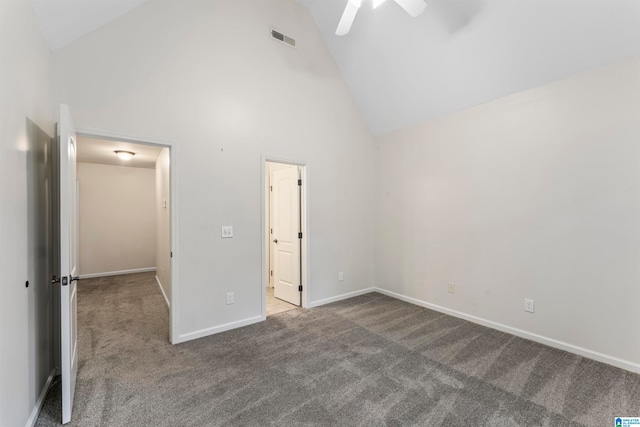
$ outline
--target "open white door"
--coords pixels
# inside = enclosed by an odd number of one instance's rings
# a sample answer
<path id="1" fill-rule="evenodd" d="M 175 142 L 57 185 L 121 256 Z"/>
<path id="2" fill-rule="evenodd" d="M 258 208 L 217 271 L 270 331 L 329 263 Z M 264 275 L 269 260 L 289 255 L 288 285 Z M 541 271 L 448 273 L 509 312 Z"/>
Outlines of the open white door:
<path id="1" fill-rule="evenodd" d="M 301 274 L 300 250 L 301 246 L 299 234 L 301 230 L 300 225 L 300 197 L 299 174 L 297 167 L 273 171 L 272 175 L 273 197 L 274 231 L 272 235 L 274 246 L 274 296 L 288 302 L 299 306 L 301 302 L 300 294 Z"/>
<path id="2" fill-rule="evenodd" d="M 71 421 L 71 417 L 78 366 L 77 347 L 77 297 L 78 263 L 78 217 L 76 163 L 76 134 L 68 106 L 60 105 L 59 137 L 60 157 L 60 257 L 61 266 L 60 270 L 61 278 L 60 282 L 61 310 L 61 367 L 62 397 L 62 423 L 65 424 Z"/>

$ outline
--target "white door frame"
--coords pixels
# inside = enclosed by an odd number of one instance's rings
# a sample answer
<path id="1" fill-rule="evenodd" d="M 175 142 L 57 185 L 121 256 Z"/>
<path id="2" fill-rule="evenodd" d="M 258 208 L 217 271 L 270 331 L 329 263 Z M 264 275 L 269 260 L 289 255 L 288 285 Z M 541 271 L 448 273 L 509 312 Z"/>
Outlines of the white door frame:
<path id="1" fill-rule="evenodd" d="M 266 241 L 266 234 L 268 227 L 266 223 L 266 182 L 267 162 L 283 163 L 300 167 L 300 175 L 302 182 L 301 190 L 302 194 L 301 207 L 302 215 L 301 228 L 303 235 L 301 251 L 302 289 L 301 303 L 303 308 L 308 308 L 310 303 L 309 256 L 309 242 L 310 242 L 308 230 L 308 201 L 309 197 L 308 184 L 308 170 L 309 166 L 306 161 L 294 160 L 287 158 L 262 154 L 261 159 L 261 187 L 261 283 L 260 281 L 262 308 L 262 320 L 266 320 L 266 288 L 268 283 L 266 273 L 267 262 Z"/>
<path id="2" fill-rule="evenodd" d="M 164 147 L 170 149 L 170 203 L 171 213 L 170 224 L 171 228 L 170 233 L 170 246 L 172 254 L 171 261 L 171 279 L 169 331 L 169 339 L 170 343 L 175 344 L 179 342 L 179 318 L 178 314 L 179 304 L 178 258 L 180 254 L 178 244 L 178 161 L 178 147 L 176 143 L 169 141 L 159 140 L 154 138 L 130 136 L 100 129 L 81 127 L 76 127 L 76 135 L 82 136 L 100 139 L 113 140 L 137 144 Z"/>

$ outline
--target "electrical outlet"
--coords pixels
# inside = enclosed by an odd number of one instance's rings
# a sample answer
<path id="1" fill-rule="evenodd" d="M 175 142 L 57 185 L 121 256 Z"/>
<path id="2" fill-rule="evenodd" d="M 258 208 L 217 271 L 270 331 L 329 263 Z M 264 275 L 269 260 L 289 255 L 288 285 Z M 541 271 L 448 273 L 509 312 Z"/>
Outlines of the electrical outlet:
<path id="1" fill-rule="evenodd" d="M 341 283 L 344 279 L 344 275 L 343 272 L 339 272 L 338 277 L 338 279 Z"/>
<path id="2" fill-rule="evenodd" d="M 448 283 L 448 293 L 454 294 L 455 292 L 455 285 L 452 283 Z"/>
<path id="3" fill-rule="evenodd" d="M 534 313 L 534 300 L 524 298 L 524 310 L 527 312 Z"/>
<path id="4" fill-rule="evenodd" d="M 234 303 L 234 293 L 232 292 L 228 292 L 226 295 L 226 304 L 229 305 Z"/>

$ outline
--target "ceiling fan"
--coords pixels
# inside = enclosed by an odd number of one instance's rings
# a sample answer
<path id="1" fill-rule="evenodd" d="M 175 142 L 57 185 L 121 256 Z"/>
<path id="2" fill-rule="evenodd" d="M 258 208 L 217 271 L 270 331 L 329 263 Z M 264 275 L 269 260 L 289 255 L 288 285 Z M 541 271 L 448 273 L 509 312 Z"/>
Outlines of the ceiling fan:
<path id="1" fill-rule="evenodd" d="M 356 14 L 362 3 L 362 0 L 348 0 L 344 11 L 335 33 L 335 34 L 339 36 L 348 34 L 355 18 Z M 426 4 L 424 0 L 393 0 L 414 18 L 418 16 L 426 9 Z M 375 9 L 387 0 L 373 0 L 373 8 Z"/>

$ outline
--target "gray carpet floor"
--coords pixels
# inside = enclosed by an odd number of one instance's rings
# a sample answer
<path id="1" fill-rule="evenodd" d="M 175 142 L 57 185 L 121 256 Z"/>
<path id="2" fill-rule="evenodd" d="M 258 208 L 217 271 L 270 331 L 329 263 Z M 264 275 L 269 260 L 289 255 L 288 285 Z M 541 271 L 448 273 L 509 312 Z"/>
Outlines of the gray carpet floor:
<path id="1" fill-rule="evenodd" d="M 168 344 L 168 310 L 151 273 L 82 281 L 79 286 L 79 368 L 72 426 L 313 426 L 555 426 L 613 426 L 614 416 L 640 416 L 640 376 L 625 371 L 374 293 L 313 309 L 298 309 L 275 315 L 261 323 L 174 346 Z M 60 385 L 57 381 L 48 395 L 37 426 L 60 425 Z"/>

